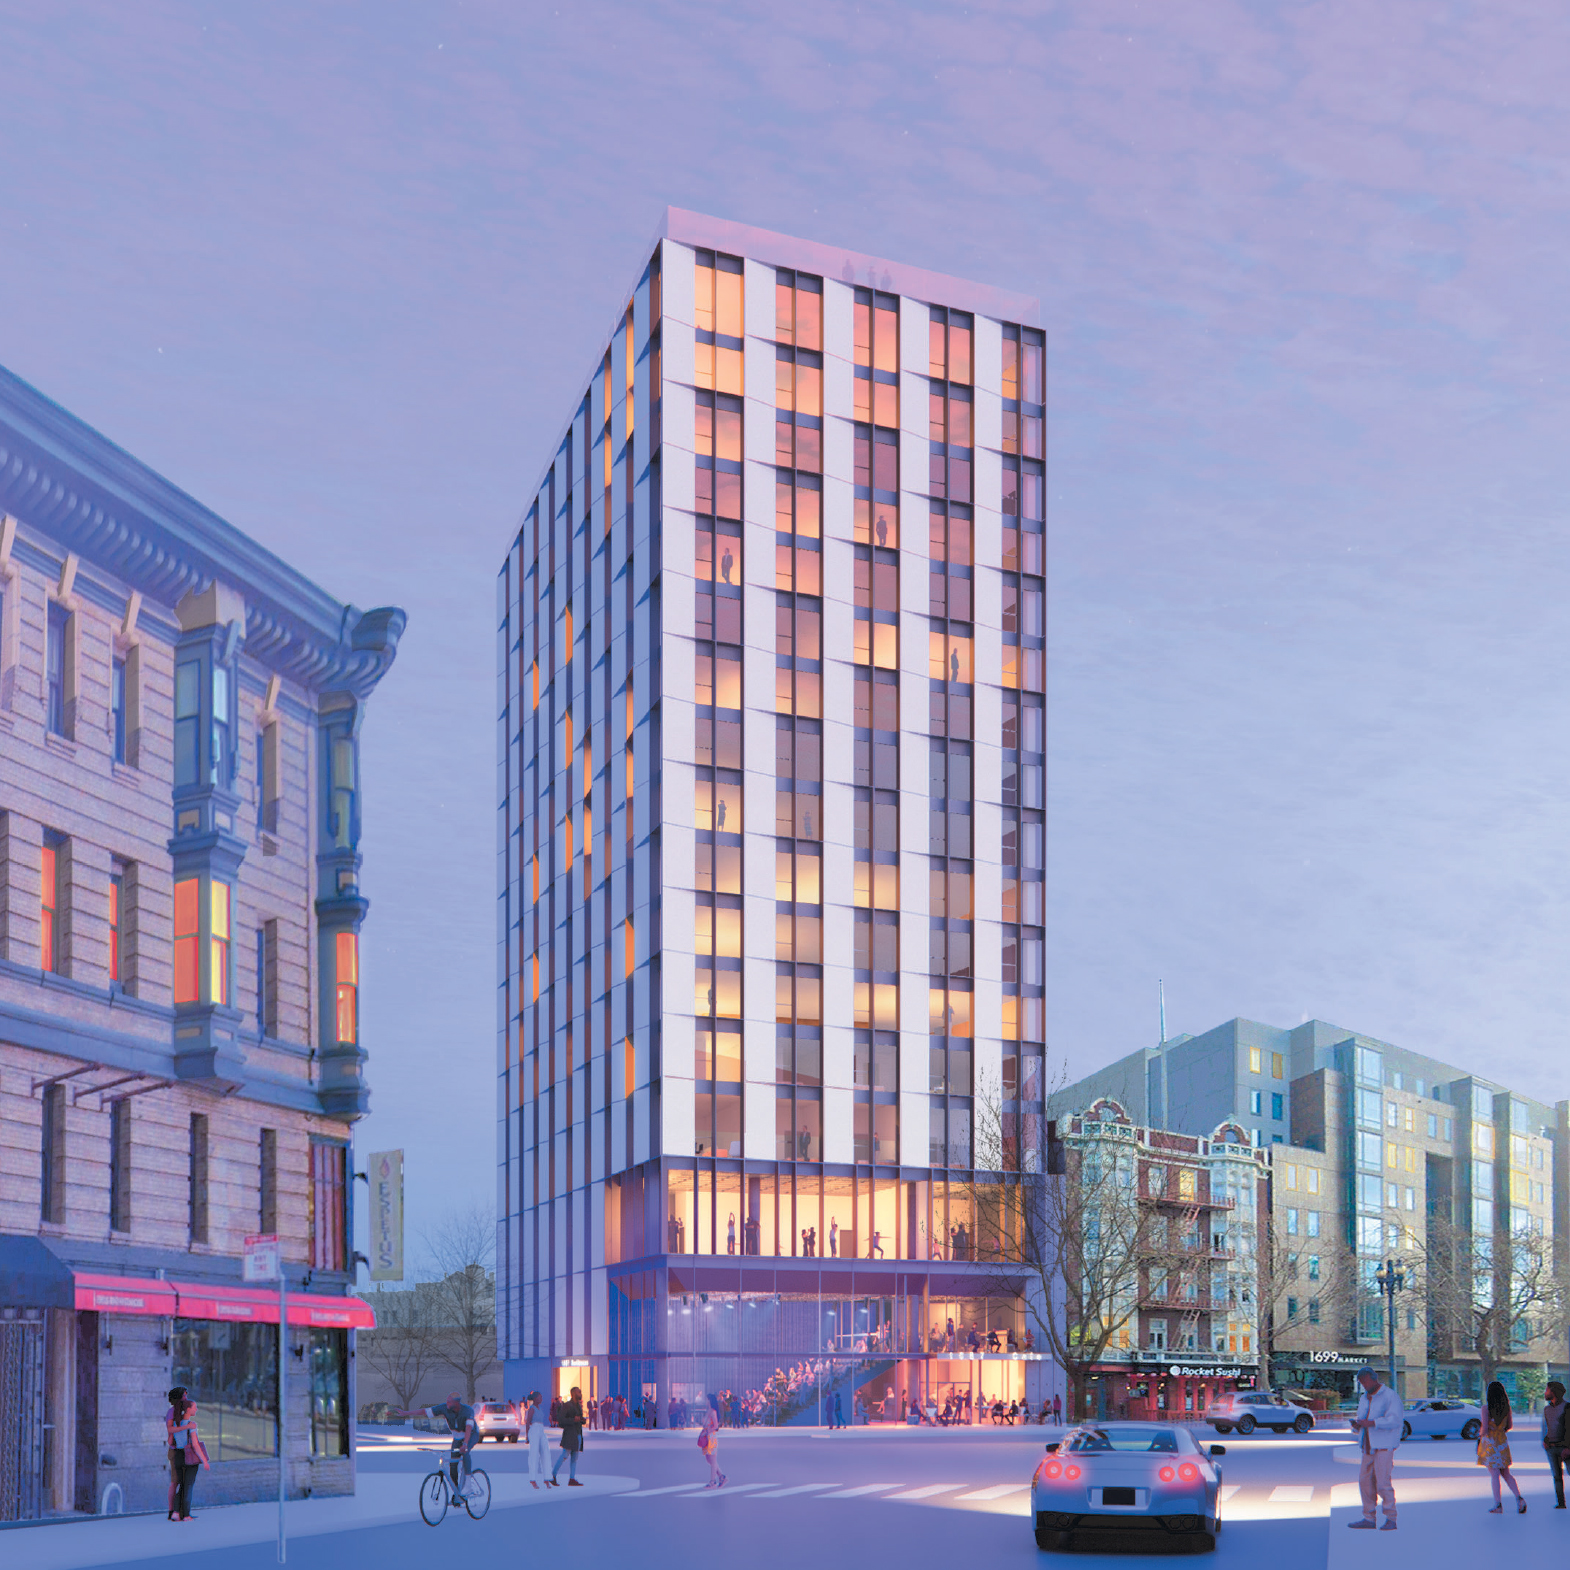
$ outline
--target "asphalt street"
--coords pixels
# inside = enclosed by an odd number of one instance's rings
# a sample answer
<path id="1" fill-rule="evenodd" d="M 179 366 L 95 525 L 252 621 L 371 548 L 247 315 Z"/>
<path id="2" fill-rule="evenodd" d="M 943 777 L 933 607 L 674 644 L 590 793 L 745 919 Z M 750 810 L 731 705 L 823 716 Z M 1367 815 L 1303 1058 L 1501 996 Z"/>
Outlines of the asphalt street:
<path id="1" fill-rule="evenodd" d="M 475 1456 L 493 1480 L 494 1507 L 480 1523 L 454 1513 L 433 1529 L 415 1515 L 418 1482 L 446 1447 L 424 1436 L 372 1430 L 361 1432 L 361 1496 L 340 1519 L 331 1500 L 293 1504 L 288 1563 L 303 1570 L 424 1570 L 433 1555 L 461 1555 L 465 1562 L 512 1563 L 519 1554 L 554 1564 L 627 1557 L 642 1570 L 665 1570 L 714 1553 L 736 1557 L 750 1570 L 799 1570 L 805 1554 L 830 1567 L 888 1561 L 1000 1567 L 1111 1560 L 1132 1567 L 1169 1563 L 1175 1555 L 1132 1552 L 1109 1538 L 1099 1550 L 1043 1554 L 1035 1547 L 1029 1516 L 1029 1481 L 1052 1429 L 921 1430 L 872 1428 L 828 1433 L 813 1430 L 722 1432 L 719 1451 L 728 1486 L 708 1492 L 695 1432 L 589 1434 L 579 1469 L 589 1488 L 532 1491 L 522 1445 L 487 1444 Z M 1345 1430 L 1311 1436 L 1199 1436 L 1226 1445 L 1222 1539 L 1209 1564 L 1277 1570 L 1326 1570 L 1331 1489 L 1356 1483 Z M 144 1564 L 151 1558 L 178 1558 L 183 1570 L 263 1570 L 277 1562 L 265 1505 L 208 1510 L 188 1529 L 150 1520 L 37 1529 L 37 1556 L 21 1536 L 0 1536 L 0 1558 L 22 1570 Z M 1429 1474 L 1440 1493 L 1460 1484 L 1473 1447 L 1451 1441 L 1405 1446 L 1403 1475 Z"/>

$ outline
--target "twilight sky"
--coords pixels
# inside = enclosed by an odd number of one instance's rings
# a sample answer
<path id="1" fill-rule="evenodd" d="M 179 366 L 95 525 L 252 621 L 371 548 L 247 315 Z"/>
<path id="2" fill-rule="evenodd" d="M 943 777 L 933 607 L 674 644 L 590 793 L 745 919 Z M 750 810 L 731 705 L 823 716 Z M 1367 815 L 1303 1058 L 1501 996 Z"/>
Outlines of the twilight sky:
<path id="1" fill-rule="evenodd" d="M 1570 716 L 1570 401 L 1569 11 L 1543 0 L 1017 3 L 638 3 L 52 4 L 0 0 L 6 83 L 0 126 L 0 360 L 346 600 L 405 605 L 410 629 L 366 724 L 365 1025 L 375 1105 L 357 1148 L 407 1147 L 411 1235 L 494 1186 L 494 575 L 523 500 L 670 203 L 1040 295 L 1050 344 L 1049 1038 L 1075 1075 L 1156 1038 L 1156 978 L 1166 978 L 1170 1030 L 1200 1031 L 1236 1014 L 1287 1026 L 1312 1015 L 1454 1061 L 1551 1101 L 1566 1094 L 1570 897 L 1566 875 Z"/>

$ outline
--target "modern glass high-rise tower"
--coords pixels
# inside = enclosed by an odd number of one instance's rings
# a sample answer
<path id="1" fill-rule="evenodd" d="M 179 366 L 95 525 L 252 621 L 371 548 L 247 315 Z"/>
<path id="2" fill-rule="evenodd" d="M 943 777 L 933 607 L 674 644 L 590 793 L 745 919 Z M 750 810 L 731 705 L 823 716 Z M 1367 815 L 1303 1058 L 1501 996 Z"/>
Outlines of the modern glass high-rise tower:
<path id="1" fill-rule="evenodd" d="M 499 1330 L 509 1393 L 571 1386 L 659 1409 L 725 1389 L 767 1421 L 817 1420 L 820 1397 L 887 1411 L 932 1394 L 1034 1395 L 1046 1369 L 1027 1348 L 1021 1284 L 1004 1272 L 984 1185 L 1029 1179 L 1040 1163 L 1043 1081 L 1045 343 L 1032 299 L 817 244 L 671 209 L 533 494 L 499 576 Z"/>

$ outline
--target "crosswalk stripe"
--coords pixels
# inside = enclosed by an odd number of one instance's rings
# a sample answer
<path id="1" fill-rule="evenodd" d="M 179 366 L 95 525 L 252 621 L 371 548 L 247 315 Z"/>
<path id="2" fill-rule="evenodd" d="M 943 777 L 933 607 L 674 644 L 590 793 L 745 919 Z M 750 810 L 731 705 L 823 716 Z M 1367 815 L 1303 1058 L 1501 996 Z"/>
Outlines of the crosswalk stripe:
<path id="1" fill-rule="evenodd" d="M 770 1482 L 746 1482 L 735 1484 L 726 1484 L 718 1488 L 710 1489 L 705 1484 L 687 1497 L 696 1498 L 724 1495 L 731 1495 L 753 1490 L 770 1489 L 776 1486 Z M 764 1493 L 756 1497 L 774 1497 Z"/>
<path id="2" fill-rule="evenodd" d="M 757 1495 L 761 1498 L 780 1498 L 800 1494 L 819 1491 L 836 1487 L 834 1483 L 809 1483 L 774 1489 L 772 1492 Z"/>
<path id="3" fill-rule="evenodd" d="M 988 1501 L 1000 1499 L 1012 1494 L 1028 1491 L 1032 1484 L 1005 1484 L 995 1485 L 958 1496 L 960 1501 Z"/>
<path id="4" fill-rule="evenodd" d="M 933 1484 L 886 1496 L 892 1500 L 921 1500 L 959 1488 L 964 1485 L 952 1484 Z"/>
<path id="5" fill-rule="evenodd" d="M 649 1489 L 642 1489 L 621 1493 L 615 1496 L 619 1498 L 653 1497 L 659 1495 L 664 1495 L 702 1488 L 702 1483 L 684 1483 Z"/>
<path id="6" fill-rule="evenodd" d="M 1270 1503 L 1305 1503 L 1313 1501 L 1314 1489 L 1312 1485 L 1279 1485 L 1274 1488 L 1268 1497 Z"/>
<path id="7" fill-rule="evenodd" d="M 862 1485 L 823 1495 L 827 1499 L 849 1499 L 880 1492 L 900 1487 L 898 1483 L 876 1483 Z"/>
<path id="8" fill-rule="evenodd" d="M 1223 1485 L 1219 1491 L 1219 1497 L 1222 1502 L 1226 1502 L 1235 1496 L 1239 1492 L 1242 1485 L 1236 1484 L 1230 1485 Z"/>

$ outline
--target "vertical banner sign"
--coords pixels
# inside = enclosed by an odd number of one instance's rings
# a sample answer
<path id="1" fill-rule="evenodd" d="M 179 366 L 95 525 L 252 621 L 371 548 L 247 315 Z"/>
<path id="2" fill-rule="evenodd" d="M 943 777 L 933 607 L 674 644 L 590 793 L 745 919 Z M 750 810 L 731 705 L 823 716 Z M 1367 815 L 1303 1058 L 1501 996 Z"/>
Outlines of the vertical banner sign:
<path id="1" fill-rule="evenodd" d="M 276 1279 L 279 1287 L 278 1380 L 278 1509 L 277 1560 L 281 1564 L 286 1562 L 285 1508 L 287 1443 L 286 1438 L 286 1413 L 287 1313 L 286 1278 L 281 1255 L 281 1240 L 277 1234 L 246 1235 L 243 1246 L 243 1279 L 249 1282 Z"/>
<path id="2" fill-rule="evenodd" d="M 370 1195 L 371 1205 L 370 1239 L 372 1255 L 370 1277 L 372 1281 L 402 1281 L 404 1277 L 403 1252 L 403 1154 L 402 1149 L 372 1153 L 369 1158 Z"/>

